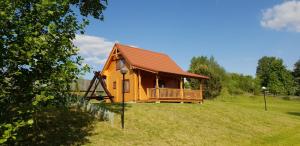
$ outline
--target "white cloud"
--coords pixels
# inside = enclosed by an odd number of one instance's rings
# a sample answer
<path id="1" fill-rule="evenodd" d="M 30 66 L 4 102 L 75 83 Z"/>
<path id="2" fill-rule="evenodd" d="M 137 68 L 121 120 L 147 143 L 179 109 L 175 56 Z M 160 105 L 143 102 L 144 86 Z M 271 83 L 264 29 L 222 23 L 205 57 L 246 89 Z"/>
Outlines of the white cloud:
<path id="1" fill-rule="evenodd" d="M 262 15 L 261 25 L 264 27 L 277 30 L 284 30 L 291 31 L 300 32 L 300 1 L 293 0 L 291 1 L 286 1 L 281 4 L 273 6 L 274 7 L 263 10 Z"/>
<path id="2" fill-rule="evenodd" d="M 80 49 L 78 54 L 84 58 L 84 63 L 85 63 L 92 67 L 96 69 L 100 69 L 100 67 L 99 66 L 104 64 L 115 42 L 109 41 L 104 38 L 95 36 L 85 35 L 76 35 L 76 37 L 73 41 L 74 44 Z"/>

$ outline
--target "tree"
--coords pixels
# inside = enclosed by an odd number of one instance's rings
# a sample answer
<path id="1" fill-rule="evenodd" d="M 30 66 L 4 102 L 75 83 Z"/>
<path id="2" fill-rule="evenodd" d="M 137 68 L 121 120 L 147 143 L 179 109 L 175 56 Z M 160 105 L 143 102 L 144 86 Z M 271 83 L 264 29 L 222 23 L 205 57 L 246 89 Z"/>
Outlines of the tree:
<path id="1" fill-rule="evenodd" d="M 249 93 L 254 93 L 255 91 L 255 80 L 252 76 L 240 74 L 234 73 L 228 73 L 229 79 L 227 84 L 226 85 L 230 94 L 241 94 L 246 92 Z"/>
<path id="2" fill-rule="evenodd" d="M 270 57 L 264 56 L 258 62 L 257 70 L 256 71 L 256 75 L 259 79 L 260 81 L 260 85 L 268 88 L 270 92 L 274 94 L 274 95 L 279 94 L 285 94 L 290 95 L 295 93 L 295 83 L 292 76 L 291 72 L 287 70 L 285 66 L 283 64 L 283 60 L 279 58 L 274 57 Z"/>
<path id="3" fill-rule="evenodd" d="M 193 57 L 189 68 L 189 72 L 199 74 L 205 75 L 210 77 L 208 81 L 207 79 L 205 82 L 206 87 L 204 96 L 207 98 L 213 98 L 219 95 L 222 89 L 222 83 L 225 79 L 226 77 L 226 73 L 224 69 L 217 63 L 213 57 L 207 58 L 209 57 L 203 56 L 199 56 L 201 57 Z M 198 89 L 200 84 L 198 80 L 194 79 L 188 79 L 190 86 L 194 89 Z"/>
<path id="4" fill-rule="evenodd" d="M 34 119 L 33 113 L 39 112 L 42 107 L 48 105 L 62 105 L 66 103 L 66 99 L 70 85 L 86 67 L 80 67 L 82 61 L 81 57 L 77 55 L 78 49 L 73 45 L 72 41 L 75 37 L 76 33 L 80 32 L 83 33 L 84 28 L 88 23 L 87 17 L 91 16 L 97 19 L 103 20 L 103 11 L 107 5 L 106 1 L 100 0 L 59 0 L 55 1 L 43 0 L 21 0 L 17 1 L 5 0 L 0 1 L 0 45 L 1 49 L 0 62 L 0 131 L 1 135 L 0 140 L 0 144 L 5 142 L 11 145 L 23 137 L 20 131 L 30 128 L 39 119 Z M 78 20 L 74 11 L 77 7 L 83 18 L 82 22 Z"/>
<path id="5" fill-rule="evenodd" d="M 300 93 L 300 58 L 294 65 L 293 75 L 295 80 L 297 84 L 297 94 L 299 97 Z"/>
<path id="6" fill-rule="evenodd" d="M 269 90 L 269 91 L 275 95 L 277 95 L 279 93 L 284 93 L 284 86 L 282 82 L 280 81 L 278 76 L 276 72 L 271 72 L 270 76 L 270 80 L 268 86 L 267 86 Z"/>

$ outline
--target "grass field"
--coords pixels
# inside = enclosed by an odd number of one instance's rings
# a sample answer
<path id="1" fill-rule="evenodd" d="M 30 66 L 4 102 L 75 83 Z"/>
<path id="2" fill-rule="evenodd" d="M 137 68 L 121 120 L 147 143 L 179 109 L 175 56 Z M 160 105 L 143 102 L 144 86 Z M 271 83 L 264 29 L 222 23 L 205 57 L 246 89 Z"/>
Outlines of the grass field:
<path id="1" fill-rule="evenodd" d="M 86 138 L 90 141 L 85 145 L 300 145 L 300 101 L 294 100 L 285 100 L 272 97 L 267 97 L 268 101 L 268 111 L 264 111 L 263 97 L 244 97 L 240 97 L 220 98 L 216 100 L 207 101 L 203 104 L 185 104 L 167 103 L 153 104 L 149 103 L 141 104 L 129 104 L 126 113 L 125 129 L 121 130 L 119 121 L 117 118 L 112 128 L 110 123 L 102 122 L 95 122 L 92 134 Z"/>
<path id="2" fill-rule="evenodd" d="M 215 100 L 206 100 L 204 104 L 159 103 L 161 104 L 149 103 L 137 103 L 127 104 L 125 115 L 125 130 L 120 129 L 120 115 L 116 113 L 114 123 L 100 121 L 93 118 L 82 112 L 62 111 L 55 111 L 55 115 L 61 116 L 53 122 L 43 122 L 45 129 L 43 134 L 44 138 L 41 143 L 69 145 L 153 145 L 253 145 L 300 145 L 300 99 L 283 99 L 275 97 L 267 97 L 268 103 L 268 111 L 264 111 L 263 97 L 249 96 L 243 96 L 241 97 L 235 97 L 219 98 Z M 49 129 L 54 129 L 52 133 Z"/>

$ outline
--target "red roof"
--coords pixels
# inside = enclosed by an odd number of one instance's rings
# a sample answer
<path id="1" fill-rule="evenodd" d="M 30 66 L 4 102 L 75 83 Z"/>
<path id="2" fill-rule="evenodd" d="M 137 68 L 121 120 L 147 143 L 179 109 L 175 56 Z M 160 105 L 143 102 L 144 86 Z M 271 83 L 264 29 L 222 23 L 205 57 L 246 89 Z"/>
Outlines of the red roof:
<path id="1" fill-rule="evenodd" d="M 146 70 L 158 73 L 168 73 L 185 76 L 186 77 L 201 78 L 208 79 L 209 77 L 201 75 L 190 73 L 183 70 L 167 55 L 162 53 L 159 53 L 143 49 L 133 47 L 120 44 L 115 44 L 115 46 L 120 52 L 125 59 L 133 68 L 137 68 Z"/>

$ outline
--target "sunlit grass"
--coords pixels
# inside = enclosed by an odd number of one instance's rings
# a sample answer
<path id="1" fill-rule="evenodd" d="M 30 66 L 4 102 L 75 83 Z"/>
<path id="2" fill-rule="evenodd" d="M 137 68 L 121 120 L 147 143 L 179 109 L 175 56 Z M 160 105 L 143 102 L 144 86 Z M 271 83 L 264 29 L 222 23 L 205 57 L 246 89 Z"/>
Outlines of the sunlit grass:
<path id="1" fill-rule="evenodd" d="M 268 107 L 268 111 L 264 111 L 264 106 L 263 97 L 251 96 L 245 96 L 241 97 L 225 97 L 214 100 L 206 100 L 204 104 L 192 104 L 162 103 L 158 104 L 152 103 L 133 103 L 127 105 L 125 115 L 125 130 L 120 129 L 120 115 L 116 114 L 115 121 L 113 125 L 108 122 L 94 122 L 92 133 L 87 137 L 90 142 L 85 145 L 272 145 L 276 144 L 283 145 L 300 145 L 300 101 L 295 99 L 291 100 L 285 100 L 274 97 L 267 97 Z"/>

